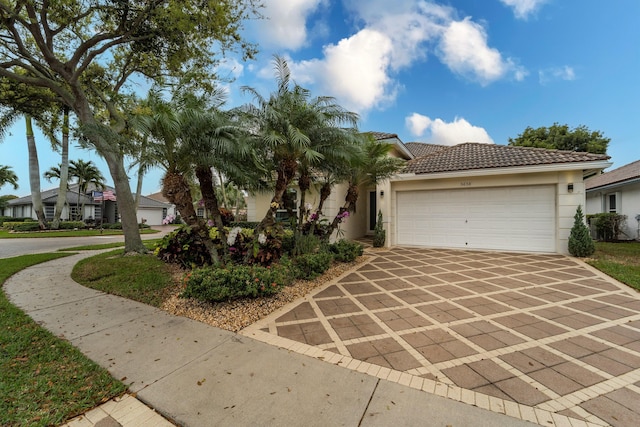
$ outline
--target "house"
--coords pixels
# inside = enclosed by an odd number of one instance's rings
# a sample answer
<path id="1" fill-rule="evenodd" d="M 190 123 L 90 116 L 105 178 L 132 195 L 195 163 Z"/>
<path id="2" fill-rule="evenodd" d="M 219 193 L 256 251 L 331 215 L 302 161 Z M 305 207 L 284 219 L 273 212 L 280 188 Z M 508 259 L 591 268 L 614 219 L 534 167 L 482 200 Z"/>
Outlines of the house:
<path id="1" fill-rule="evenodd" d="M 101 219 L 106 223 L 114 223 L 119 221 L 118 209 L 116 199 L 115 189 L 108 186 L 101 190 L 97 190 L 91 185 L 85 193 L 78 192 L 78 184 L 71 184 L 67 192 L 67 202 L 62 212 L 61 220 L 97 220 Z M 171 204 L 141 196 L 137 213 L 139 223 L 144 222 L 149 225 L 160 225 L 171 209 Z M 16 218 L 29 218 L 38 219 L 33 208 L 32 197 L 29 195 L 24 197 L 13 199 L 8 202 L 3 214 L 5 216 Z M 59 187 L 41 192 L 46 219 L 51 221 L 54 217 L 56 203 L 59 192 Z M 107 196 L 108 192 L 112 196 Z"/>
<path id="2" fill-rule="evenodd" d="M 175 205 L 171 203 L 163 196 L 161 192 L 158 192 L 147 195 L 145 198 L 159 203 L 162 208 L 162 212 L 157 209 L 157 204 L 153 204 L 147 200 L 143 206 L 142 201 L 142 197 L 138 212 L 138 216 L 143 217 L 148 220 L 147 223 L 153 225 L 157 225 L 162 224 L 162 222 L 167 216 L 171 215 L 175 217 L 178 215 Z"/>
<path id="3" fill-rule="evenodd" d="M 586 191 L 586 214 L 593 214 L 611 212 L 626 216 L 626 222 L 621 229 L 622 236 L 618 238 L 635 239 L 640 239 L 640 159 L 624 166 L 590 178 L 585 181 Z"/>
<path id="4" fill-rule="evenodd" d="M 453 146 L 413 143 L 404 144 L 396 134 L 372 133 L 377 140 L 393 144 L 393 155 L 407 160 L 405 168 L 394 177 L 373 187 L 361 188 L 356 212 L 341 226 L 343 237 L 356 238 L 372 233 L 378 210 L 382 211 L 388 246 L 399 245 L 424 247 L 455 248 L 552 253 L 568 253 L 568 239 L 578 205 L 585 205 L 584 177 L 600 171 L 610 165 L 607 155 L 477 143 L 465 143 Z M 250 221 L 259 220 L 268 208 L 270 194 L 249 196 L 248 210 Z M 337 184 L 323 210 L 326 216 L 332 219 L 344 202 L 346 184 Z M 305 198 L 314 205 L 318 199 L 318 189 L 313 189 Z M 291 187 L 290 191 L 298 197 L 297 188 Z"/>

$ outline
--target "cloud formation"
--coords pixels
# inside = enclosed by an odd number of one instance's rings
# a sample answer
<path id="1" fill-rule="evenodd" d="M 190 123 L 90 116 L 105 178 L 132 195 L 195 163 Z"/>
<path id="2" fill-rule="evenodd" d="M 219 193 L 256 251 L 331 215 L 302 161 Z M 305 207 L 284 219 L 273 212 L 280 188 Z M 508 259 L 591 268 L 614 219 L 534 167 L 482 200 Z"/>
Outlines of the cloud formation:
<path id="1" fill-rule="evenodd" d="M 289 63 L 294 79 L 301 84 L 305 82 L 318 85 L 323 92 L 337 97 L 342 105 L 362 114 L 374 108 L 381 108 L 393 102 L 402 86 L 395 78 L 396 74 L 418 62 L 427 60 L 430 54 L 437 53 L 437 58 L 452 71 L 463 78 L 485 85 L 507 77 L 522 80 L 527 71 L 515 65 L 515 61 L 505 57 L 496 49 L 489 46 L 487 34 L 483 26 L 468 17 L 460 20 L 455 9 L 426 0 L 398 0 L 391 2 L 384 0 L 343 0 L 344 7 L 349 13 L 359 30 L 337 42 L 324 45 L 322 57 L 303 61 Z M 282 48 L 295 48 L 304 45 L 306 17 L 315 11 L 324 0 L 293 0 L 293 8 L 285 1 L 270 0 L 266 3 L 268 16 L 276 16 L 279 9 L 294 9 L 296 13 L 288 12 L 292 19 L 277 16 L 283 30 L 274 30 L 270 36 L 271 40 L 280 40 Z"/>
<path id="2" fill-rule="evenodd" d="M 487 42 L 487 34 L 481 25 L 470 20 L 470 18 L 466 18 L 461 21 L 454 21 L 449 24 L 442 36 L 439 47 L 441 60 L 455 73 L 471 80 L 476 81 L 482 85 L 487 85 L 503 77 L 512 71 L 517 81 L 523 79 L 526 74 L 522 69 L 514 64 L 513 60 L 504 58 L 496 48 L 490 48 Z"/>
<path id="3" fill-rule="evenodd" d="M 280 49 L 296 50 L 304 46 L 308 42 L 307 17 L 317 10 L 319 6 L 326 2 L 324 0 L 263 0 L 264 7 L 261 11 L 267 19 L 255 21 L 255 26 L 260 36 L 260 45 L 268 47 L 274 47 Z"/>
<path id="4" fill-rule="evenodd" d="M 423 137 L 428 134 L 425 142 L 435 144 L 451 146 L 467 142 L 475 142 L 493 144 L 494 142 L 484 128 L 471 125 L 465 118 L 456 117 L 453 122 L 446 122 L 438 117 L 434 120 L 427 116 L 417 113 L 413 113 L 405 119 L 405 125 L 414 137 Z"/>
<path id="5" fill-rule="evenodd" d="M 526 20 L 529 16 L 537 11 L 539 7 L 548 0 L 501 0 L 501 2 L 507 6 L 513 8 L 514 14 L 516 18 Z"/>
<path id="6" fill-rule="evenodd" d="M 541 70 L 538 72 L 539 78 L 539 82 L 543 85 L 556 80 L 572 81 L 576 79 L 575 70 L 571 67 L 566 65 L 561 67 L 554 67 Z"/>

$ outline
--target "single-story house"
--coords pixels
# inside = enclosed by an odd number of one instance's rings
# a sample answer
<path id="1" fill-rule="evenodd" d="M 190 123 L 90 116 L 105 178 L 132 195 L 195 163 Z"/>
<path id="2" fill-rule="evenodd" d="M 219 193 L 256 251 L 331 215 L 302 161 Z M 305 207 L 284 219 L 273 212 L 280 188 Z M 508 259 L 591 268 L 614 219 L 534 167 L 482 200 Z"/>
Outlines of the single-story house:
<path id="1" fill-rule="evenodd" d="M 71 184 L 67 192 L 67 202 L 62 212 L 61 220 L 99 220 L 101 217 L 104 223 L 112 223 L 119 222 L 118 207 L 117 208 L 115 189 L 108 186 L 98 190 L 90 186 L 86 193 L 78 193 L 78 184 Z M 173 205 L 141 195 L 137 214 L 139 224 L 144 221 L 147 225 L 161 225 L 163 220 L 170 212 Z M 37 219 L 32 202 L 32 196 L 27 196 L 10 200 L 3 212 L 0 212 L 3 216 L 18 218 L 29 218 Z M 54 217 L 55 207 L 60 188 L 55 188 L 41 192 L 41 196 L 46 218 L 51 221 Z"/>
<path id="2" fill-rule="evenodd" d="M 585 181 L 586 193 L 586 214 L 593 214 L 611 212 L 627 216 L 625 225 L 621 230 L 622 235 L 618 238 L 635 239 L 640 239 L 640 159 L 624 166 L 590 178 Z"/>
<path id="3" fill-rule="evenodd" d="M 357 238 L 373 232 L 378 210 L 382 211 L 388 246 L 399 245 L 423 247 L 454 248 L 552 253 L 568 253 L 568 239 L 578 205 L 585 206 L 585 178 L 611 165 L 608 155 L 489 144 L 467 143 L 451 146 L 417 143 L 404 144 L 395 134 L 373 132 L 377 140 L 393 144 L 392 155 L 408 160 L 404 169 L 391 179 L 369 188 L 361 188 L 356 212 L 341 226 L 344 238 Z M 248 201 L 248 216 L 250 221 L 260 220 L 268 208 L 271 194 L 252 194 Z M 333 218 L 344 203 L 346 184 L 337 184 L 323 210 L 327 218 Z M 317 188 L 311 190 L 305 198 L 315 206 L 319 197 Z M 293 187 L 289 190 L 297 197 L 297 188 Z"/>

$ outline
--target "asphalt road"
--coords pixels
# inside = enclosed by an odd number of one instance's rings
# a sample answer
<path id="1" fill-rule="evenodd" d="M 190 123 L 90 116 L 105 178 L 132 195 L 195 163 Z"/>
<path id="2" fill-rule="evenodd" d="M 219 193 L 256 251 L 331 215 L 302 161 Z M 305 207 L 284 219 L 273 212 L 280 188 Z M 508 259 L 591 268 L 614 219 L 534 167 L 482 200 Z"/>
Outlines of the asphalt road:
<path id="1" fill-rule="evenodd" d="M 5 258 L 28 254 L 50 252 L 54 252 L 59 249 L 72 247 L 76 246 L 120 242 L 124 242 L 124 236 L 119 235 L 117 236 L 98 236 L 76 237 L 54 238 L 22 238 L 0 239 L 0 258 Z M 160 238 L 173 228 L 167 228 L 158 233 L 141 235 L 143 240 Z"/>

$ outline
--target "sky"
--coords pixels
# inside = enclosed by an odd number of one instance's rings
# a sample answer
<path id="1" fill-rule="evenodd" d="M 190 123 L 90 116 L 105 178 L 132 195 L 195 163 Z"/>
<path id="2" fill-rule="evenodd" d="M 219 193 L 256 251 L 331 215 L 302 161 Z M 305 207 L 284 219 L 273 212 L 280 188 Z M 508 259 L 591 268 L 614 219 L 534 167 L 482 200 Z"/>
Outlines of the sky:
<path id="1" fill-rule="evenodd" d="M 571 128 L 583 125 L 611 139 L 608 151 L 613 165 L 609 170 L 640 159 L 640 139 L 636 138 L 640 113 L 640 2 L 635 0 L 394 0 L 264 0 L 263 19 L 246 21 L 243 36 L 258 45 L 259 53 L 255 60 L 244 62 L 230 55 L 220 67 L 220 74 L 233 78 L 233 82 L 225 84 L 228 94 L 227 107 L 234 107 L 251 101 L 239 89 L 247 84 L 266 96 L 275 89 L 274 54 L 287 58 L 294 82 L 311 90 L 313 96 L 333 96 L 340 105 L 360 115 L 359 130 L 396 133 L 403 142 L 424 142 L 448 145 L 470 142 L 506 144 L 527 129 L 566 123 Z M 27 151 L 23 123 L 19 121 L 0 145 L 0 165 L 10 165 L 19 177 L 19 190 L 6 185 L 0 189 L 0 194 L 29 195 Z M 37 136 L 41 172 L 59 163 L 59 156 L 42 136 Z M 94 152 L 72 148 L 70 159 L 93 160 L 112 184 L 105 162 Z M 161 171 L 155 170 L 145 177 L 143 195 L 160 191 Z M 58 185 L 42 180 L 43 190 Z M 131 173 L 131 184 L 135 187 L 136 176 Z"/>

